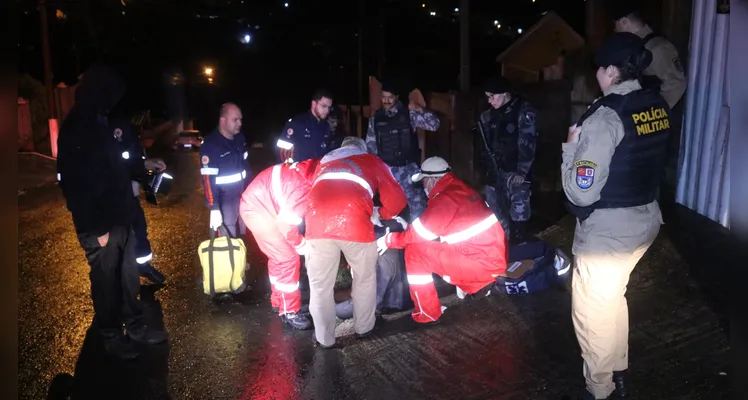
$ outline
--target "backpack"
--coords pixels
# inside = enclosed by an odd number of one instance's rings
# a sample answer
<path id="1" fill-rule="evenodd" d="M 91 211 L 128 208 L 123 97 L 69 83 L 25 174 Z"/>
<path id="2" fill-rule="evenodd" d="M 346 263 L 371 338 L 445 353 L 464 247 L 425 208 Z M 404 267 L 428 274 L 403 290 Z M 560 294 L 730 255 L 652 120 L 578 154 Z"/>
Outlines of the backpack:
<path id="1" fill-rule="evenodd" d="M 527 241 L 526 242 L 509 247 L 507 269 L 504 275 L 497 278 L 497 288 L 503 289 L 509 294 L 524 294 L 540 292 L 552 288 L 560 286 L 570 277 L 571 262 L 569 257 L 561 250 L 543 241 Z"/>

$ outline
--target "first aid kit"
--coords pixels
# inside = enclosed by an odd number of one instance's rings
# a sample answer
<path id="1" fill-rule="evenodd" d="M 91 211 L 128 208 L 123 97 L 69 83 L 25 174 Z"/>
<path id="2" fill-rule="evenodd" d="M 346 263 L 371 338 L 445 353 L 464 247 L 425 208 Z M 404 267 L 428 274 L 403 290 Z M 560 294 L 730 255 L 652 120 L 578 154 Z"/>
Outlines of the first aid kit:
<path id="1" fill-rule="evenodd" d="M 226 236 L 216 237 L 215 231 L 211 230 L 210 239 L 201 243 L 199 247 L 198 252 L 203 272 L 203 293 L 213 296 L 217 294 L 234 293 L 242 290 L 245 285 L 246 246 L 241 239 Z"/>

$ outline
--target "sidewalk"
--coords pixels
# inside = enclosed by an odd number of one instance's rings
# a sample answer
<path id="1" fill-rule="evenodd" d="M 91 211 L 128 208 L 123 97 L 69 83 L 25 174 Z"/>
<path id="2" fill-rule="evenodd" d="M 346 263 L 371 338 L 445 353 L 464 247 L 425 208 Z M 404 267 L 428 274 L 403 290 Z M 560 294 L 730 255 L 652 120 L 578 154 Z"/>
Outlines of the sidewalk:
<path id="1" fill-rule="evenodd" d="M 55 159 L 49 156 L 37 153 L 22 153 L 18 152 L 18 191 L 19 195 L 27 190 L 45 185 L 56 181 L 57 168 Z"/>

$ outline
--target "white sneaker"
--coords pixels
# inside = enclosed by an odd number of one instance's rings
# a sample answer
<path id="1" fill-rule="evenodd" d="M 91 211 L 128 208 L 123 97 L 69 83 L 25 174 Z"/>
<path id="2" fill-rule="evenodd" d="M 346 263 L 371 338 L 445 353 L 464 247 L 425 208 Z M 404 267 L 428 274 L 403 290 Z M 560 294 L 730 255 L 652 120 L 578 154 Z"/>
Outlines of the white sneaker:
<path id="1" fill-rule="evenodd" d="M 460 288 L 458 287 L 456 287 L 456 292 L 457 296 L 459 299 L 463 299 L 465 298 L 467 293 Z"/>

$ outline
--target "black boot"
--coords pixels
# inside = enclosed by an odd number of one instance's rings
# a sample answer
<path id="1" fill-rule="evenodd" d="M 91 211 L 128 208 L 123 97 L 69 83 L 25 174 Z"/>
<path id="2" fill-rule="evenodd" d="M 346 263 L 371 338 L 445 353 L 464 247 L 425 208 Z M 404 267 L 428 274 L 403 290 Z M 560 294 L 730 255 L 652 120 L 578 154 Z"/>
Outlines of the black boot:
<path id="1" fill-rule="evenodd" d="M 158 330 L 153 330 L 144 325 L 131 329 L 127 329 L 126 333 L 129 338 L 135 342 L 148 345 L 152 345 L 159 344 L 165 342 L 168 338 L 166 332 Z"/>
<path id="2" fill-rule="evenodd" d="M 162 285 L 165 283 L 165 279 L 164 275 L 154 268 L 150 262 L 139 265 L 140 275 L 146 278 L 153 283 L 158 285 Z"/>
<path id="3" fill-rule="evenodd" d="M 304 314 L 294 313 L 287 313 L 281 316 L 283 322 L 295 329 L 304 330 L 312 329 L 313 327 L 312 321 L 306 316 Z"/>
<path id="4" fill-rule="evenodd" d="M 615 389 L 612 396 L 614 398 L 621 399 L 625 399 L 629 396 L 628 373 L 626 369 L 622 371 L 613 371 L 613 381 L 615 385 Z"/>
<path id="5" fill-rule="evenodd" d="M 121 360 L 132 360 L 138 357 L 140 353 L 135 347 L 133 342 L 125 334 L 110 338 L 105 338 L 103 342 L 104 350 L 106 355 L 117 358 Z"/>

